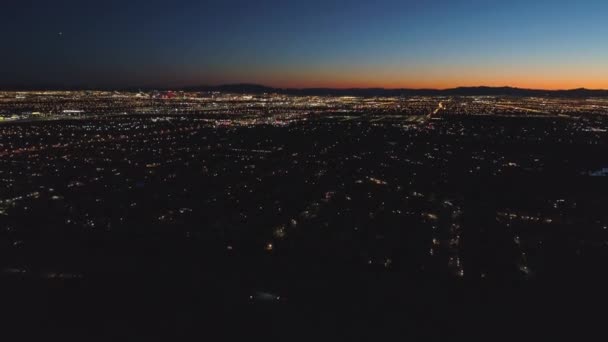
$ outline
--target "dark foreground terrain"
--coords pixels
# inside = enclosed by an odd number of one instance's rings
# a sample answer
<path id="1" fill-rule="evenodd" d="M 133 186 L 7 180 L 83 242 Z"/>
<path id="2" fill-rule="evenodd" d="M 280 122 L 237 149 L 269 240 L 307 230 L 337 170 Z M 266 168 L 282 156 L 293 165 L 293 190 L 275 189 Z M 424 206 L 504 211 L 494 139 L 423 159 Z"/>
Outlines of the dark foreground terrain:
<path id="1" fill-rule="evenodd" d="M 377 120 L 367 116 L 332 113 L 279 124 L 242 122 L 235 116 L 193 114 L 169 116 L 131 115 L 106 116 L 89 119 L 13 123 L 0 125 L 0 305 L 4 333 L 20 338 L 77 339 L 81 341 L 215 339 L 335 340 L 422 340 L 469 336 L 529 340 L 560 336 L 577 340 L 603 330 L 608 286 L 608 121 L 600 117 L 535 117 L 459 116 L 409 121 L 394 115 Z"/>

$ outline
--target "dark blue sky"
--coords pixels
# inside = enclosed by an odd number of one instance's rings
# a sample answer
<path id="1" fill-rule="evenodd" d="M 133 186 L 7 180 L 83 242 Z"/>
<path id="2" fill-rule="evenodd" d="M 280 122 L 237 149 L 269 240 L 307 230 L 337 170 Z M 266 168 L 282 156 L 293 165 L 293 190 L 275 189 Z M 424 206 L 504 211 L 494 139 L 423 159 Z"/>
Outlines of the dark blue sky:
<path id="1" fill-rule="evenodd" d="M 290 1 L 286 0 L 170 1 L 144 0 L 120 1 L 28 1 L 4 0 L 0 20 L 3 49 L 0 67 L 0 84 L 40 84 L 106 86 L 182 85 L 251 82 L 294 87 L 321 86 L 447 87 L 461 85 L 507 85 L 542 88 L 608 88 L 608 2 L 597 0 L 568 1 L 558 0 L 520 0 L 502 1 L 462 0 Z"/>

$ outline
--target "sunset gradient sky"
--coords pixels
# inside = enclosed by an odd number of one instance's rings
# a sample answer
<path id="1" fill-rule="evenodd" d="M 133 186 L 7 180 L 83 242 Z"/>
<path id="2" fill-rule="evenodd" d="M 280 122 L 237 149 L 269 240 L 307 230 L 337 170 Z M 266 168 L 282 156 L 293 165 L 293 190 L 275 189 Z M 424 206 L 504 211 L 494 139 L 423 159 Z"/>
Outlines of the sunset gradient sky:
<path id="1" fill-rule="evenodd" d="M 218 1 L 170 0 L 92 1 L 59 0 L 55 1 L 7 0 L 0 14 L 0 32 L 3 46 L 0 67 L 0 85 L 83 85 L 97 87 L 204 85 L 247 82 L 279 87 L 328 87 L 443 88 L 480 85 L 554 89 L 579 88 L 608 88 L 608 0 L 512 0 L 508 1 L 480 0 L 299 0 L 230 0 Z"/>

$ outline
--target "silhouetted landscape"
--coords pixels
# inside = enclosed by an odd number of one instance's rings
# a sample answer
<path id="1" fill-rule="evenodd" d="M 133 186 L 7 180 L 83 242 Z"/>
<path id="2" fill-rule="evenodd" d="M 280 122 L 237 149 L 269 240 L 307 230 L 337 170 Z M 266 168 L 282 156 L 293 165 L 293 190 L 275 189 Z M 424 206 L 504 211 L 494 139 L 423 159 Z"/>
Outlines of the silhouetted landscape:
<path id="1" fill-rule="evenodd" d="M 0 86 L 0 89 L 8 91 L 64 90 L 69 91 L 76 91 L 84 89 L 114 91 L 145 91 L 158 90 L 162 91 L 173 90 L 192 92 L 220 92 L 240 94 L 279 94 L 299 96 L 348 96 L 371 97 L 416 96 L 499 96 L 532 97 L 584 98 L 608 97 L 608 90 L 578 88 L 580 89 L 554 90 L 528 89 L 509 87 L 490 87 L 486 86 L 468 87 L 460 87 L 448 89 L 413 89 L 359 88 L 275 88 L 257 84 L 227 84 L 214 86 L 192 86 L 171 88 L 142 86 L 97 88 L 80 85 L 69 86 L 49 85 L 25 85 Z"/>

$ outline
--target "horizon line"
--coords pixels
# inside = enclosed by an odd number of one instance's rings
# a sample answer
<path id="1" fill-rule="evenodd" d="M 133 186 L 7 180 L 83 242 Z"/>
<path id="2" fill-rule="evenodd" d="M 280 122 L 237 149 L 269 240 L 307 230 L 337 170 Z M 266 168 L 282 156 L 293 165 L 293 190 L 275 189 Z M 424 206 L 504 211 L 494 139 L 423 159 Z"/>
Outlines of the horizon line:
<path id="1" fill-rule="evenodd" d="M 368 89 L 391 90 L 423 90 L 442 91 L 458 89 L 477 88 L 500 89 L 508 88 L 512 89 L 532 91 L 571 91 L 578 90 L 601 91 L 608 91 L 608 88 L 589 88 L 585 87 L 567 88 L 557 88 L 553 89 L 549 88 L 538 88 L 522 87 L 506 85 L 497 86 L 479 85 L 471 86 L 465 85 L 450 87 L 390 87 L 374 86 L 362 87 L 342 87 L 320 86 L 296 87 L 269 86 L 264 84 L 242 82 L 237 83 L 227 83 L 212 85 L 204 85 L 182 86 L 176 88 L 212 87 L 235 86 L 256 86 L 275 89 L 290 90 L 324 89 L 333 90 L 364 90 Z"/>
<path id="2" fill-rule="evenodd" d="M 431 87 L 386 87 L 376 86 L 362 87 L 358 86 L 354 87 L 308 86 L 310 87 L 276 86 L 272 86 L 258 83 L 238 82 L 236 83 L 224 83 L 211 85 L 207 84 L 174 86 L 160 85 L 111 86 L 73 85 L 55 85 L 51 84 L 25 85 L 0 85 L 0 91 L 47 91 L 58 90 L 129 90 L 137 89 L 156 90 L 178 90 L 190 88 L 202 88 L 206 87 L 211 88 L 246 86 L 274 89 L 275 90 L 379 90 L 396 91 L 400 90 L 423 91 L 446 91 L 460 89 L 510 89 L 528 91 L 536 91 L 561 92 L 583 90 L 588 91 L 608 91 L 608 88 L 589 88 L 585 87 L 567 88 L 558 88 L 554 89 L 546 88 L 538 88 L 520 87 L 507 85 L 497 86 L 480 85 L 472 86 L 467 85 L 443 88 L 439 87 L 435 88 Z"/>

